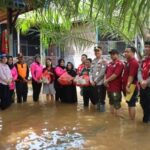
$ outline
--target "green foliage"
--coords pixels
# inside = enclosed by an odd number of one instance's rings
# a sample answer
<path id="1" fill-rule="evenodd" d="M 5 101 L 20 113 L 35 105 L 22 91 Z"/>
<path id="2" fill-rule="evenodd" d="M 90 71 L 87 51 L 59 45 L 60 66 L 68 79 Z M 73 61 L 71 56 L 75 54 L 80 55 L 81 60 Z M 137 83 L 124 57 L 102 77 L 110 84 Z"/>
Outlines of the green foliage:
<path id="1" fill-rule="evenodd" d="M 17 28 L 20 28 L 23 33 L 26 33 L 30 27 L 36 27 L 39 29 L 43 36 L 42 40 L 45 46 L 48 46 L 49 43 L 62 43 L 63 40 L 73 39 L 81 44 L 82 42 L 89 43 L 93 44 L 93 40 L 89 39 L 85 36 L 87 31 L 83 29 L 81 33 L 76 34 L 71 32 L 72 26 L 72 22 L 76 21 L 85 22 L 92 25 L 93 29 L 97 27 L 99 28 L 101 36 L 108 35 L 112 37 L 117 37 L 131 43 L 137 34 L 142 38 L 147 39 L 145 29 L 150 29 L 150 0 L 34 0 L 30 1 L 26 0 L 24 1 L 30 6 L 28 7 L 33 7 L 36 11 L 29 13 L 25 17 L 25 19 L 19 19 L 17 22 Z"/>

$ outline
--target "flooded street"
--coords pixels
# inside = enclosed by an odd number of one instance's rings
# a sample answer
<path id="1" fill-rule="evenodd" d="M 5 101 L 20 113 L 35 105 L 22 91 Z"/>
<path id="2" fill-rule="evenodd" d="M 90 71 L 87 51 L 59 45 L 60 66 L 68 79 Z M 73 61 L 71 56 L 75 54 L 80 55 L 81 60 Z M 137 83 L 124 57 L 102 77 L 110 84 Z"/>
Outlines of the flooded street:
<path id="1" fill-rule="evenodd" d="M 13 104 L 9 109 L 0 112 L 0 150 L 42 150 L 40 149 L 49 150 L 56 150 L 75 149 L 108 150 L 149 150 L 150 148 L 149 142 L 150 136 L 150 125 L 146 125 L 141 122 L 142 115 L 140 106 L 138 104 L 137 110 L 137 114 L 136 121 L 130 121 L 128 118 L 127 108 L 125 103 L 123 101 L 123 112 L 124 118 L 118 118 L 113 116 L 109 113 L 109 109 L 107 104 L 107 112 L 103 113 L 97 112 L 93 106 L 87 109 L 83 109 L 81 97 L 78 105 L 70 104 L 65 104 L 50 102 L 52 103 L 47 103 L 44 101 L 44 97 L 41 97 L 40 103 L 34 103 L 31 101 L 25 104 Z"/>

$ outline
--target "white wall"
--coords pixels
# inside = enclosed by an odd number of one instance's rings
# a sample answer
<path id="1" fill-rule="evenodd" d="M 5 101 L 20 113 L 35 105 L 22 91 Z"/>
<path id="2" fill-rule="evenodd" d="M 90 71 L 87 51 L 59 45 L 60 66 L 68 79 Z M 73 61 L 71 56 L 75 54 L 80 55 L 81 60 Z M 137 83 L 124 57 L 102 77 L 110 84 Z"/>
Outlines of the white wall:
<path id="1" fill-rule="evenodd" d="M 96 45 L 96 34 L 94 26 L 93 26 L 90 24 L 81 24 L 83 23 L 75 24 L 74 25 L 72 29 L 70 37 L 66 40 L 64 53 L 64 57 L 67 63 L 69 61 L 73 63 L 75 65 L 76 69 L 80 63 L 81 65 L 81 55 L 83 54 L 87 54 L 88 57 L 93 59 L 94 58 L 94 54 L 93 50 L 95 45 Z"/>

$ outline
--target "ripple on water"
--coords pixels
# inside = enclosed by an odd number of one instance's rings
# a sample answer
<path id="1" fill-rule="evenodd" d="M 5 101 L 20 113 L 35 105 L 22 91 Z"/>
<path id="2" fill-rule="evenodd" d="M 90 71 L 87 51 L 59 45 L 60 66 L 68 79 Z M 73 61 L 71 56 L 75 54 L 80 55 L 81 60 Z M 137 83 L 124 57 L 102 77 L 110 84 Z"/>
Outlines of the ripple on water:
<path id="1" fill-rule="evenodd" d="M 3 122 L 1 116 L 0 119 L 0 132 L 2 129 L 3 125 L 2 124 Z"/>
<path id="2" fill-rule="evenodd" d="M 36 149 L 37 150 L 43 149 L 52 150 L 58 150 L 75 149 L 83 149 L 83 145 L 85 142 L 85 140 L 82 134 L 76 132 L 72 133 L 69 133 L 69 131 L 65 132 L 59 131 L 58 130 L 50 132 L 46 130 L 43 130 L 43 133 L 40 135 L 39 135 L 34 132 L 31 133 L 23 139 L 19 141 L 21 142 L 16 144 L 16 149 L 19 150 L 26 150 L 24 149 L 32 150 Z"/>

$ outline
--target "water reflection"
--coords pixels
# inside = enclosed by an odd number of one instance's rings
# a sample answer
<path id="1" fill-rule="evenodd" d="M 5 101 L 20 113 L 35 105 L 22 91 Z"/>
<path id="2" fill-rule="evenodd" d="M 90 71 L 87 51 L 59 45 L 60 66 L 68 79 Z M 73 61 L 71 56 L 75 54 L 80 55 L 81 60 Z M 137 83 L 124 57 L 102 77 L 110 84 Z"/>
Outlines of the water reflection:
<path id="1" fill-rule="evenodd" d="M 16 147 L 17 150 L 27 150 L 25 149 L 32 150 L 39 150 L 43 149 L 50 150 L 58 150 L 75 149 L 83 149 L 83 145 L 85 141 L 83 136 L 82 135 L 82 134 L 76 132 L 74 133 L 69 133 L 69 131 L 65 132 L 60 131 L 58 130 L 50 132 L 45 129 L 44 129 L 42 134 L 40 135 L 39 135 L 34 132 L 33 132 L 27 136 L 23 139 L 18 141 Z"/>
<path id="2" fill-rule="evenodd" d="M 3 126 L 2 123 L 2 118 L 0 116 L 0 131 L 1 131 Z"/>
<path id="3" fill-rule="evenodd" d="M 48 150 L 46 149 L 55 150 L 77 149 L 96 150 L 142 150 L 144 147 L 144 150 L 149 150 L 149 143 L 148 139 L 150 138 L 150 129 L 149 125 L 142 124 L 141 120 L 142 116 L 141 107 L 137 106 L 137 117 L 135 122 L 128 120 L 128 112 L 125 102 L 123 105 L 123 112 L 124 118 L 119 118 L 115 117 L 109 113 L 109 109 L 107 104 L 107 112 L 103 113 L 97 112 L 93 105 L 87 109 L 83 109 L 83 101 L 80 101 L 78 105 L 70 105 L 58 103 L 47 103 L 43 102 L 37 103 L 33 103 L 31 101 L 23 105 L 15 104 L 11 107 L 5 111 L 0 112 L 0 150 L 33 150 L 31 149 L 38 150 Z"/>

